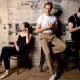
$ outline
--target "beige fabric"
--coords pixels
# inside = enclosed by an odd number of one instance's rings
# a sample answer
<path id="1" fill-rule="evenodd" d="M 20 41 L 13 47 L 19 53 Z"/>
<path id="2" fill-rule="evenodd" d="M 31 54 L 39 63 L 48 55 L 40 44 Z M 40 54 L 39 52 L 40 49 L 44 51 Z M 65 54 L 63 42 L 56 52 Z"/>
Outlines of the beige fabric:
<path id="1" fill-rule="evenodd" d="M 54 54 L 62 52 L 66 49 L 66 45 L 59 39 L 53 34 L 49 33 L 44 33 L 40 34 L 40 40 L 41 46 L 43 50 L 46 57 L 46 59 L 49 69 L 50 73 L 53 74 L 53 62 L 50 55 L 50 51 L 48 45 L 48 43 L 52 43 L 51 44 L 55 46 L 53 48 L 52 46 L 53 52 Z M 56 48 L 58 49 L 55 49 Z"/>

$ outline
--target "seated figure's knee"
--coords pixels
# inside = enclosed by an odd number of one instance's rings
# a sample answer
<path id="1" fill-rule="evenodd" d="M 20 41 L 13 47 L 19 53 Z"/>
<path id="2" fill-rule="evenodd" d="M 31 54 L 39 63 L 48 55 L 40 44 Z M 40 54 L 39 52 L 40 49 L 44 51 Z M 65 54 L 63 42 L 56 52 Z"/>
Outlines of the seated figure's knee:
<path id="1" fill-rule="evenodd" d="M 3 52 L 5 49 L 5 47 L 3 47 L 2 50 Z"/>
<path id="2" fill-rule="evenodd" d="M 6 47 L 4 47 L 3 46 L 2 51 L 5 51 L 6 49 Z"/>
<path id="3" fill-rule="evenodd" d="M 64 44 L 60 46 L 62 51 L 65 51 L 66 49 L 66 45 Z"/>
<path id="4" fill-rule="evenodd" d="M 63 45 L 58 45 L 60 46 L 56 47 L 58 49 L 55 49 L 55 47 L 52 47 L 52 49 L 54 54 L 64 52 L 66 49 L 66 45 L 65 44 L 61 44 Z"/>

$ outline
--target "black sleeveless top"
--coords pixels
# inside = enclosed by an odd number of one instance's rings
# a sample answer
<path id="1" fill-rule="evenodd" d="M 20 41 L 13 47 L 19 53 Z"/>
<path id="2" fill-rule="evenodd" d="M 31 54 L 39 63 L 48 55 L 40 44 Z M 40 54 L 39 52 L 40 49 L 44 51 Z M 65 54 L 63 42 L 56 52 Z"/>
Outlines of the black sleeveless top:
<path id="1" fill-rule="evenodd" d="M 26 40 L 26 36 L 23 36 L 23 37 L 20 35 L 19 35 L 17 43 L 18 46 L 20 51 L 26 51 L 27 47 Z"/>

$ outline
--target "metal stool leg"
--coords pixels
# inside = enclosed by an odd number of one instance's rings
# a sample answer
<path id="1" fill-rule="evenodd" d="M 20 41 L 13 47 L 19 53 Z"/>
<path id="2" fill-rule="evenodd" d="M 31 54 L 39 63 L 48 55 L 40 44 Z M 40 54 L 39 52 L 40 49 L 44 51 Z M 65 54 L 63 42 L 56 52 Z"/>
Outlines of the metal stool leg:
<path id="1" fill-rule="evenodd" d="M 20 56 L 17 56 L 17 76 L 19 73 L 19 60 Z"/>
<path id="2" fill-rule="evenodd" d="M 80 70 L 80 48 L 79 50 L 79 72 Z"/>

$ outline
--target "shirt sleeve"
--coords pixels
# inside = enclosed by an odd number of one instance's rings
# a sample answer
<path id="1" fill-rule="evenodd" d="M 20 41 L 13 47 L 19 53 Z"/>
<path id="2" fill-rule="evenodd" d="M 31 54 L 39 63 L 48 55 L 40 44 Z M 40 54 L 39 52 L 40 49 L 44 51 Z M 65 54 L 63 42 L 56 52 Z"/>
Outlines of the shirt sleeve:
<path id="1" fill-rule="evenodd" d="M 68 20 L 68 24 L 70 22 L 74 24 L 75 22 L 75 20 L 74 16 L 71 16 Z"/>
<path id="2" fill-rule="evenodd" d="M 42 18 L 44 17 L 40 16 L 37 21 L 38 22 L 36 23 L 41 25 L 42 23 Z"/>
<path id="3" fill-rule="evenodd" d="M 57 24 L 57 19 L 58 18 L 54 17 L 53 22 L 53 24 Z"/>

